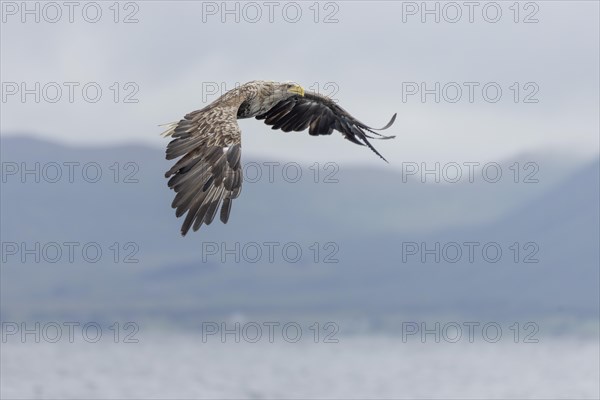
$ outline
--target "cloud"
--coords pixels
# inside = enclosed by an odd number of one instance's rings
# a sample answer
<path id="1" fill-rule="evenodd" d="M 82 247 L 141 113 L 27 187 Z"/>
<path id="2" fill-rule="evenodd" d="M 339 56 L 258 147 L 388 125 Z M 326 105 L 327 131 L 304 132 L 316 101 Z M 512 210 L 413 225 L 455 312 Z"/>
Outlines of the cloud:
<path id="1" fill-rule="evenodd" d="M 103 5 L 102 19 L 97 23 L 88 23 L 76 11 L 74 23 L 62 20 L 55 23 L 21 23 L 19 16 L 8 15 L 2 27 L 2 82 L 26 83 L 28 88 L 54 81 L 64 88 L 62 98 L 55 103 L 34 101 L 31 94 L 21 103 L 18 93 L 2 101 L 2 132 L 30 132 L 64 142 L 97 143 L 132 141 L 163 145 L 158 136 L 160 123 L 168 122 L 204 105 L 202 86 L 208 82 L 227 88 L 252 79 L 292 80 L 334 97 L 348 110 L 365 122 L 379 126 L 394 112 L 400 113 L 394 129 L 398 140 L 376 143 L 389 160 L 410 158 L 487 160 L 550 147 L 588 154 L 598 154 L 598 3 L 569 4 L 557 2 L 536 3 L 538 23 L 521 22 L 533 10 L 521 8 L 517 24 L 511 5 L 502 3 L 502 19 L 497 23 L 486 22 L 478 8 L 474 11 L 472 23 L 468 22 L 468 10 L 463 7 L 461 20 L 452 24 L 445 20 L 455 15 L 440 2 L 440 23 L 434 23 L 435 14 L 425 14 L 426 22 L 422 24 L 420 8 L 414 16 L 406 11 L 407 3 L 385 2 L 373 7 L 364 2 L 319 3 L 318 10 L 308 3 L 298 3 L 303 15 L 293 24 L 295 6 L 281 2 L 272 12 L 273 23 L 269 23 L 269 9 L 262 3 L 227 3 L 229 13 L 217 2 L 183 2 L 168 6 L 162 2 L 140 2 L 134 16 L 139 22 L 127 25 L 121 21 L 134 10 L 120 9 L 118 24 L 109 3 Z M 315 158 L 379 163 L 371 154 L 336 137 L 315 139 L 301 134 L 275 134 L 257 121 L 243 121 L 245 151 L 271 157 L 300 159 Z M 103 96 L 96 104 L 85 100 L 80 88 L 91 81 L 101 86 Z M 499 86 L 503 92 L 498 102 L 487 101 L 482 88 L 491 83 Z M 407 83 L 432 91 L 438 81 L 440 86 L 436 93 L 407 95 Z M 68 102 L 64 82 L 78 82 L 73 103 Z M 468 83 L 478 83 L 469 102 Z M 453 101 L 456 87 L 463 90 L 459 101 Z M 537 104 L 524 102 L 527 96 L 538 100 Z M 123 103 L 128 95 L 138 103 Z M 263 13 L 256 23 L 255 9 Z M 323 23 L 326 18 L 339 20 L 335 23 Z"/>

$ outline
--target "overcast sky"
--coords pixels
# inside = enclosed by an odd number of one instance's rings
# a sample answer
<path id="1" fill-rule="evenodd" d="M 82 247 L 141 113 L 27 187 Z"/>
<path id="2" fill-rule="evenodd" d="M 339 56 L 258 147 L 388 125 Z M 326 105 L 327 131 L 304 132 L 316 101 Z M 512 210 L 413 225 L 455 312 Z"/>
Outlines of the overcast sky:
<path id="1" fill-rule="evenodd" d="M 1 135 L 26 133 L 67 143 L 104 144 L 132 142 L 164 146 L 158 124 L 171 122 L 215 99 L 214 87 L 233 88 L 235 84 L 257 79 L 295 81 L 309 89 L 329 94 L 361 121 L 376 127 L 384 125 L 394 112 L 399 114 L 395 125 L 388 131 L 398 139 L 373 143 L 392 164 L 408 160 L 497 160 L 523 153 L 557 151 L 590 157 L 599 154 L 599 2 L 528 2 L 514 6 L 512 2 L 479 2 L 471 9 L 463 3 L 426 3 L 429 10 L 439 9 L 439 23 L 434 13 L 422 14 L 422 2 L 283 2 L 227 3 L 229 13 L 223 13 L 222 2 L 171 2 L 153 1 L 121 3 L 117 11 L 112 2 L 98 2 L 102 15 L 96 18 L 97 6 L 83 2 L 70 11 L 66 6 L 44 8 L 44 4 L 29 3 L 27 7 L 40 13 L 24 14 L 20 2 L 2 2 L 1 53 L 2 106 Z M 350 160 L 381 165 L 381 161 L 367 150 L 342 139 L 340 134 L 315 138 L 303 133 L 273 132 L 259 120 L 242 120 L 244 155 L 297 160 Z M 96 88 L 103 90 L 99 101 L 93 102 Z M 36 103 L 35 82 L 39 83 L 40 102 Z M 33 90 L 22 100 L 22 88 Z M 422 88 L 431 90 L 422 101 Z M 69 98 L 69 84 L 73 89 L 72 104 Z M 437 81 L 440 101 L 435 103 Z M 87 100 L 82 90 L 87 83 Z M 57 85 L 63 91 L 57 99 Z"/>

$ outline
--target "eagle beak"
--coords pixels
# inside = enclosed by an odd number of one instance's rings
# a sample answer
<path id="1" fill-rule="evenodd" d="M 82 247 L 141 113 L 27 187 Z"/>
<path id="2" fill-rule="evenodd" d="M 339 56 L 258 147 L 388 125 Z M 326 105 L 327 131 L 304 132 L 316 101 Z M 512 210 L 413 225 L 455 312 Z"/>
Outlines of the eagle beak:
<path id="1" fill-rule="evenodd" d="M 291 93 L 297 94 L 303 97 L 305 95 L 305 91 L 304 90 L 301 86 L 297 85 L 294 86 L 287 91 Z"/>

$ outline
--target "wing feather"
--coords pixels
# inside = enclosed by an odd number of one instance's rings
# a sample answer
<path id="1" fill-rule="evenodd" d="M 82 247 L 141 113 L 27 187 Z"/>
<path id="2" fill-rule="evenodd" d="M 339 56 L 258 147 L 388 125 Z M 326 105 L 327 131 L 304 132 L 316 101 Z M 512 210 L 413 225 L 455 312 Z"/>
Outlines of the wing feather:
<path id="1" fill-rule="evenodd" d="M 239 196 L 243 182 L 241 164 L 241 134 L 237 121 L 237 105 L 223 103 L 190 113 L 177 123 L 171 124 L 164 135 L 174 137 L 167 147 L 166 158 L 170 160 L 181 157 L 165 175 L 169 180 L 167 185 L 177 193 L 171 205 L 176 211 L 176 217 L 186 214 L 180 233 L 185 236 L 190 229 L 197 230 L 204 224 L 212 223 L 221 205 L 220 220 L 225 223 L 228 221 L 233 199 Z"/>
<path id="2" fill-rule="evenodd" d="M 381 158 L 387 161 L 371 144 L 368 139 L 390 139 L 396 136 L 385 136 L 373 131 L 387 129 L 395 122 L 396 113 L 383 128 L 372 128 L 356 119 L 332 100 L 324 96 L 307 91 L 304 96 L 293 96 L 279 102 L 268 111 L 255 117 L 275 129 L 280 129 L 284 132 L 309 130 L 309 135 L 329 135 L 335 130 L 341 132 L 345 138 L 356 144 L 367 146 Z M 370 136 L 367 132 L 372 133 L 380 137 Z"/>

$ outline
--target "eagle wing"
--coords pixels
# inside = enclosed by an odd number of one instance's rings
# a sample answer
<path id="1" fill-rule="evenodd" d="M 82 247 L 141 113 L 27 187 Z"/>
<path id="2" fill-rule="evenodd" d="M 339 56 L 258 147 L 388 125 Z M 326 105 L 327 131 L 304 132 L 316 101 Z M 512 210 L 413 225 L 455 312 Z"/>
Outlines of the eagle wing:
<path id="1" fill-rule="evenodd" d="M 206 108 L 190 113 L 178 122 L 170 125 L 164 135 L 174 137 L 167 147 L 166 158 L 170 160 L 183 156 L 164 176 L 169 179 L 168 186 L 177 192 L 171 206 L 176 209 L 176 216 L 179 217 L 187 212 L 181 231 L 184 237 L 191 227 L 196 232 L 203 223 L 209 225 L 214 219 L 221 203 L 220 220 L 227 224 L 231 209 L 232 201 L 240 195 L 243 180 L 241 164 L 241 132 L 236 119 L 238 104 L 214 104 Z"/>
<path id="2" fill-rule="evenodd" d="M 341 132 L 345 138 L 356 144 L 367 146 L 386 162 L 385 158 L 372 146 L 368 139 L 390 139 L 396 136 L 385 136 L 373 131 L 387 129 L 395 122 L 396 113 L 384 127 L 376 129 L 368 126 L 355 118 L 329 98 L 315 93 L 306 92 L 304 96 L 295 95 L 279 102 L 265 113 L 256 116 L 257 119 L 262 120 L 273 129 L 280 129 L 285 132 L 296 131 L 302 131 L 308 128 L 310 135 L 329 135 L 335 130 Z M 365 131 L 378 135 L 379 137 L 370 136 Z"/>

